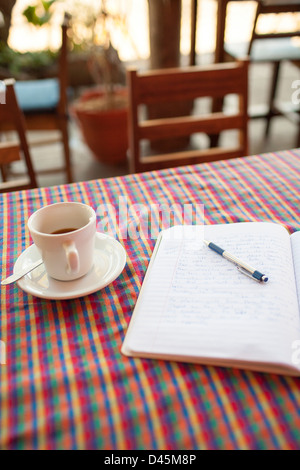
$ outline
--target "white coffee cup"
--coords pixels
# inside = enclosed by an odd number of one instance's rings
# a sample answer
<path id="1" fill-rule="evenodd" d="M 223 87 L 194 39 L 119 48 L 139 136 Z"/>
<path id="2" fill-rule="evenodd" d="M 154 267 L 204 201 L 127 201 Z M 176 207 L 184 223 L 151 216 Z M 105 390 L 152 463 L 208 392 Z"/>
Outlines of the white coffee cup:
<path id="1" fill-rule="evenodd" d="M 73 202 L 66 202 L 45 206 L 32 214 L 28 221 L 28 227 L 34 243 L 40 252 L 48 275 L 55 279 L 63 281 L 69 281 L 80 278 L 89 272 L 93 265 L 93 261 L 95 245 L 96 227 L 96 212 L 89 206 L 84 204 Z"/>

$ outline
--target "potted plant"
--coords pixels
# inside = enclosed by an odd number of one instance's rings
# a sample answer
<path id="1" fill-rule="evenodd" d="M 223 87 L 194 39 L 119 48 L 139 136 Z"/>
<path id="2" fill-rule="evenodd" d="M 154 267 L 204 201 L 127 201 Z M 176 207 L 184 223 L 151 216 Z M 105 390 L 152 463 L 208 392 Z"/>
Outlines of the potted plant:
<path id="1" fill-rule="evenodd" d="M 92 15 L 88 23 L 90 32 L 88 68 L 96 84 L 93 88 L 85 90 L 77 100 L 73 103 L 72 112 L 78 122 L 85 141 L 97 159 L 106 163 L 120 163 L 126 160 L 128 146 L 127 127 L 128 107 L 127 92 L 125 84 L 126 77 L 124 65 L 120 59 L 118 52 L 112 45 L 110 31 L 110 26 L 121 21 L 120 15 L 110 13 L 106 6 L 106 1 L 102 0 L 100 10 Z"/>

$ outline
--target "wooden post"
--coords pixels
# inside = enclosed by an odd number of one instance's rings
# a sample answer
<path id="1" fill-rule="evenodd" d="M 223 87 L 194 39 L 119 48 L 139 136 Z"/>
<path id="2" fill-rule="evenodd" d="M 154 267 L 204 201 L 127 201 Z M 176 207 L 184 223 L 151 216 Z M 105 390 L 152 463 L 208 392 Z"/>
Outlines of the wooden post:
<path id="1" fill-rule="evenodd" d="M 182 0 L 148 0 L 149 14 L 149 28 L 150 50 L 151 55 L 150 60 L 150 68 L 155 69 L 170 67 L 176 67 L 180 65 L 180 45 L 181 23 Z"/>
<path id="2" fill-rule="evenodd" d="M 180 67 L 181 59 L 180 43 L 181 35 L 181 24 L 182 0 L 148 0 L 149 22 L 150 56 L 150 69 L 157 69 L 175 67 Z M 154 104 L 148 107 L 148 114 L 150 119 L 154 119 L 162 117 L 173 117 L 191 114 L 192 103 L 182 102 L 177 102 L 173 103 L 160 103 L 158 108 Z M 153 141 L 151 144 L 152 149 L 162 152 L 170 152 L 185 148 L 189 143 L 189 138 L 183 137 L 172 140 L 172 142 L 158 141 Z"/>

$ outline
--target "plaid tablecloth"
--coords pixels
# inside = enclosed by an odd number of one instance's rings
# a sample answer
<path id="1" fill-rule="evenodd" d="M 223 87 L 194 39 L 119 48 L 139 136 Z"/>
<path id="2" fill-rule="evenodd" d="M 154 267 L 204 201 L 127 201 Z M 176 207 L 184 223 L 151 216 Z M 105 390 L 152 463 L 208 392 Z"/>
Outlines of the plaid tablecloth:
<path id="1" fill-rule="evenodd" d="M 1 288 L 0 344 L 6 349 L 5 364 L 0 364 L 0 449 L 157 449 L 161 450 L 198 449 L 300 449 L 300 379 L 246 371 L 156 360 L 145 360 L 128 358 L 119 353 L 155 242 L 152 238 L 123 238 L 119 240 L 127 251 L 127 264 L 121 275 L 103 290 L 78 299 L 58 301 L 39 299 L 23 292 L 16 284 Z M 155 204 L 204 204 L 206 224 L 248 221 L 272 221 L 284 224 L 291 232 L 300 229 L 300 150 L 292 150 L 235 160 L 168 170 L 1 195 L 1 278 L 11 274 L 16 257 L 32 243 L 25 223 L 32 212 L 44 205 L 61 201 L 83 201 L 97 210 L 103 203 L 118 207 L 122 197 L 130 208 Z"/>

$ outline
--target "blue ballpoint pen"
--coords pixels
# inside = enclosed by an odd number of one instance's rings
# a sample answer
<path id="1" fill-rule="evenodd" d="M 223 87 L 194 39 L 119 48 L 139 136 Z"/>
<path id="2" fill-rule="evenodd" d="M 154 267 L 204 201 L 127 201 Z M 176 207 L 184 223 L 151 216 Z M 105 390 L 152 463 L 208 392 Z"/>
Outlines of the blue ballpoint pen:
<path id="1" fill-rule="evenodd" d="M 228 252 L 211 242 L 206 240 L 203 240 L 205 244 L 211 249 L 229 261 L 236 265 L 239 271 L 244 274 L 259 282 L 264 282 L 265 284 L 268 280 L 268 277 L 258 271 Z"/>

